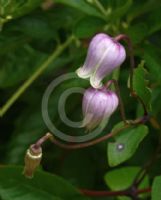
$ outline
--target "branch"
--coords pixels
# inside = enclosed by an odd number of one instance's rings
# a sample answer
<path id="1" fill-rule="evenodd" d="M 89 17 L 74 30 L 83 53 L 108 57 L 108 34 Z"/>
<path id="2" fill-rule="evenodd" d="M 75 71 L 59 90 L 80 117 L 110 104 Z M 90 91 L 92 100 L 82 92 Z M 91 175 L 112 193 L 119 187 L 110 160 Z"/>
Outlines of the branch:
<path id="1" fill-rule="evenodd" d="M 113 137 L 121 131 L 131 126 L 130 124 L 127 124 L 122 127 L 116 130 L 101 137 L 91 141 L 78 144 L 70 144 L 64 143 L 61 141 L 60 141 L 54 137 L 51 133 L 47 133 L 46 135 L 41 138 L 34 144 L 36 149 L 40 147 L 46 140 L 49 140 L 56 145 L 62 148 L 67 149 L 77 149 L 84 148 L 95 145 L 96 144 L 97 144 L 106 140 Z"/>
<path id="2" fill-rule="evenodd" d="M 122 127 L 118 129 L 99 138 L 97 138 L 91 141 L 78 144 L 67 144 L 62 142 L 57 139 L 50 133 L 48 133 L 39 139 L 36 143 L 31 145 L 27 151 L 26 153 L 25 160 L 24 175 L 30 177 L 32 177 L 36 169 L 39 165 L 42 157 L 42 147 L 43 143 L 49 140 L 56 145 L 62 148 L 67 149 L 77 149 L 89 147 L 113 137 L 121 131 L 129 127 L 140 124 L 141 123 L 145 123 L 145 121 L 144 117 L 129 121 L 127 121 L 127 123 Z"/>
<path id="3" fill-rule="evenodd" d="M 63 44 L 57 47 L 57 48 L 47 59 L 31 76 L 31 77 L 28 78 L 24 83 L 9 99 L 0 110 L 0 117 L 4 115 L 8 110 L 15 102 L 25 91 L 36 79 L 40 76 L 49 65 L 52 62 L 66 49 L 73 40 L 75 38 L 72 36 L 70 37 L 69 37 L 67 41 Z"/>
<path id="4" fill-rule="evenodd" d="M 127 123 L 126 118 L 124 106 L 123 102 L 121 97 L 120 90 L 118 83 L 118 81 L 114 79 L 111 79 L 113 80 L 109 80 L 106 84 L 105 86 L 106 88 L 111 87 L 109 86 L 113 83 L 118 97 L 119 99 L 119 105 L 120 109 L 121 117 L 124 122 L 125 125 Z"/>
<path id="5" fill-rule="evenodd" d="M 131 196 L 130 194 L 130 190 L 126 189 L 128 190 L 111 191 L 96 191 L 84 189 L 80 189 L 80 192 L 83 194 L 87 196 L 94 197 L 100 197 L 115 196 Z M 143 189 L 139 189 L 135 192 L 137 192 L 137 194 L 149 193 L 151 192 L 151 188 L 147 188 Z"/>
<path id="6" fill-rule="evenodd" d="M 133 46 L 131 40 L 128 36 L 124 34 L 121 34 L 117 36 L 116 35 L 115 40 L 118 41 L 123 40 L 127 42 L 129 50 L 130 62 L 130 90 L 131 96 L 137 99 L 141 104 L 144 110 L 144 114 L 145 116 L 148 115 L 147 109 L 143 100 L 135 93 L 133 85 L 133 74 L 135 66 L 134 54 L 133 50 Z"/>
<path id="7" fill-rule="evenodd" d="M 127 42 L 129 50 L 130 62 L 130 70 L 131 68 L 130 73 L 130 89 L 132 93 L 133 91 L 133 73 L 135 66 L 134 54 L 133 50 L 133 46 L 131 40 L 127 35 L 121 34 L 117 36 L 116 35 L 115 40 L 118 41 L 123 40 Z"/>

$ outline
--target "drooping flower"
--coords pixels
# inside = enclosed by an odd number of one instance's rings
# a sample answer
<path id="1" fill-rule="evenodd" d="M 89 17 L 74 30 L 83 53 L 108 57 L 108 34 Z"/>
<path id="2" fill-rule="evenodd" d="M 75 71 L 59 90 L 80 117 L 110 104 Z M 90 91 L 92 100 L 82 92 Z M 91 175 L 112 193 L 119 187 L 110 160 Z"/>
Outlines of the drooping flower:
<path id="1" fill-rule="evenodd" d="M 84 118 L 82 127 L 86 127 L 88 131 L 93 129 L 101 123 L 101 122 L 108 121 L 108 120 L 112 114 L 116 109 L 118 105 L 119 101 L 117 96 L 114 91 L 108 90 L 104 87 L 100 88 L 102 89 L 97 89 L 90 87 L 92 88 L 87 89 L 84 94 L 83 99 L 82 107 L 83 113 Z"/>
<path id="2" fill-rule="evenodd" d="M 76 71 L 77 75 L 82 78 L 90 78 L 90 82 L 93 88 L 100 88 L 102 85 L 101 81 L 105 76 L 109 74 L 123 63 L 126 57 L 126 55 L 125 48 L 118 42 L 113 38 L 104 33 L 100 33 L 93 37 L 91 41 L 89 46 L 87 56 L 84 65 L 81 67 Z"/>

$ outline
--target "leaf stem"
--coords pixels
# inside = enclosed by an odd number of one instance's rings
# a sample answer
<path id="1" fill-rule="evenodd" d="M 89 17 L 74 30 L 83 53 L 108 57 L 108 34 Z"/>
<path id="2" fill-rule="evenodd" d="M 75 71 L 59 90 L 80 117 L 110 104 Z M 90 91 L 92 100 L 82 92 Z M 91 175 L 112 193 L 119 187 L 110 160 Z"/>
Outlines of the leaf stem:
<path id="1" fill-rule="evenodd" d="M 109 80 L 106 84 L 106 88 L 107 88 L 113 83 L 118 97 L 119 99 L 119 103 L 120 111 L 122 119 L 124 122 L 124 124 L 127 124 L 125 112 L 124 106 L 121 96 L 119 87 L 118 82 L 117 80 L 113 79 Z"/>
<path id="2" fill-rule="evenodd" d="M 61 148 L 66 149 L 78 149 L 85 148 L 91 146 L 92 146 L 108 139 L 114 136 L 120 132 L 121 131 L 131 126 L 129 125 L 131 124 L 128 124 L 116 130 L 101 137 L 91 141 L 78 144 L 70 144 L 64 143 L 55 138 L 51 133 L 48 133 L 37 141 L 34 145 L 35 149 L 41 147 L 41 146 L 45 141 L 49 140 L 53 143 Z"/>
<path id="3" fill-rule="evenodd" d="M 160 136 L 158 142 L 158 144 L 154 153 L 155 154 L 152 154 L 151 158 L 147 162 L 138 173 L 134 180 L 133 185 L 139 186 L 142 181 L 146 175 L 151 169 L 154 165 L 159 159 L 160 158 L 161 144 L 161 128 L 160 131 Z"/>
<path id="4" fill-rule="evenodd" d="M 49 65 L 50 64 L 66 49 L 73 40 L 74 38 L 74 36 L 70 36 L 67 41 L 63 44 L 57 47 L 57 48 L 45 61 L 31 76 L 31 77 L 28 78 L 24 83 L 9 99 L 0 110 L 0 116 L 3 116 L 8 110 L 15 102 L 25 91 L 36 79 L 40 76 Z"/>
<path id="5" fill-rule="evenodd" d="M 94 3 L 101 12 L 106 18 L 107 14 L 107 13 L 105 9 L 102 5 L 99 0 L 93 0 Z"/>
<path id="6" fill-rule="evenodd" d="M 119 132 L 135 125 L 137 125 L 141 123 L 145 123 L 145 120 L 143 120 L 144 117 L 128 121 L 128 123 L 118 129 L 114 130 L 114 131 L 103 136 L 99 138 L 97 138 L 88 142 L 86 142 L 78 144 L 73 143 L 68 144 L 61 141 L 55 138 L 51 133 L 47 133 L 42 137 L 35 143 L 30 146 L 30 149 L 33 151 L 31 152 L 38 153 L 36 152 L 42 150 L 42 144 L 48 140 L 49 140 L 54 144 L 64 149 L 72 150 L 77 149 L 89 147 L 104 141 L 109 139 L 110 138 L 111 138 L 118 134 Z M 133 190 L 131 191 L 131 188 L 127 190 L 130 191 L 132 192 L 128 194 L 131 195 L 135 196 L 132 194 Z M 34 169 L 32 172 L 32 176 L 34 174 L 35 168 Z M 136 193 L 136 190 L 135 191 Z"/>
<path id="7" fill-rule="evenodd" d="M 66 144 L 58 140 L 52 135 L 51 134 L 50 140 L 51 142 L 60 147 L 64 149 L 80 149 L 89 147 L 99 143 L 107 140 L 113 137 L 119 133 L 121 131 L 129 127 L 130 126 L 128 123 L 127 125 L 117 130 L 107 134 L 99 138 L 95 138 L 97 139 L 91 141 L 78 144 Z"/>
<path id="8" fill-rule="evenodd" d="M 86 142 L 78 144 L 72 143 L 68 144 L 61 141 L 55 138 L 53 134 L 49 133 L 47 133 L 34 144 L 35 149 L 40 148 L 45 141 L 49 140 L 54 144 L 60 147 L 60 148 L 67 149 L 78 149 L 85 148 L 91 146 L 92 146 L 99 143 L 107 140 L 113 137 L 123 130 L 124 130 L 130 127 L 141 124 L 141 123 L 145 123 L 144 116 L 143 117 L 135 119 L 136 120 L 128 120 L 126 124 L 118 129 L 117 129 L 112 132 L 108 133 L 105 135 L 99 138 L 97 138 L 93 140 Z"/>
<path id="9" fill-rule="evenodd" d="M 133 73 L 135 66 L 134 54 L 133 50 L 133 46 L 131 40 L 128 36 L 124 34 L 121 34 L 117 36 L 116 35 L 115 40 L 118 41 L 123 40 L 127 42 L 129 50 L 130 62 L 130 91 L 133 92 Z"/>
<path id="10" fill-rule="evenodd" d="M 127 42 L 129 51 L 130 61 L 130 90 L 131 96 L 137 99 L 141 104 L 144 110 L 144 115 L 147 116 L 148 114 L 147 109 L 144 102 L 141 98 L 142 97 L 138 96 L 134 90 L 133 83 L 133 76 L 135 65 L 134 54 L 133 50 L 133 46 L 130 38 L 128 38 L 130 37 L 124 34 L 121 34 L 117 36 L 116 35 L 115 40 L 118 41 L 123 40 Z"/>

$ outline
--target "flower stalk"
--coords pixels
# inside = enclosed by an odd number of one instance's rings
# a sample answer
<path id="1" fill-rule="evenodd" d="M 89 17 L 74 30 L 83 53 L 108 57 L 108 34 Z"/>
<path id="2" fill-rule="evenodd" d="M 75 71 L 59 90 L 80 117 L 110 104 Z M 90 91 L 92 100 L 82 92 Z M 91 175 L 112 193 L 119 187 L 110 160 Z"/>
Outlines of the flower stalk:
<path id="1" fill-rule="evenodd" d="M 130 90 L 131 96 L 135 98 L 140 102 L 142 106 L 144 111 L 144 115 L 147 116 L 148 114 L 148 112 L 144 102 L 136 93 L 134 90 L 133 83 L 133 76 L 135 65 L 134 54 L 133 50 L 133 46 L 131 40 L 128 36 L 124 34 L 121 34 L 117 36 L 116 35 L 115 40 L 119 42 L 119 41 L 124 40 L 126 42 L 127 42 L 129 52 L 130 60 Z"/>
<path id="2" fill-rule="evenodd" d="M 124 124 L 127 124 L 126 116 L 125 111 L 124 105 L 122 100 L 119 87 L 118 82 L 117 80 L 113 79 L 111 80 L 110 80 L 106 83 L 105 87 L 108 88 L 112 85 L 110 84 L 114 84 L 114 85 L 116 92 L 117 95 L 119 99 L 119 105 L 122 121 L 123 119 Z"/>

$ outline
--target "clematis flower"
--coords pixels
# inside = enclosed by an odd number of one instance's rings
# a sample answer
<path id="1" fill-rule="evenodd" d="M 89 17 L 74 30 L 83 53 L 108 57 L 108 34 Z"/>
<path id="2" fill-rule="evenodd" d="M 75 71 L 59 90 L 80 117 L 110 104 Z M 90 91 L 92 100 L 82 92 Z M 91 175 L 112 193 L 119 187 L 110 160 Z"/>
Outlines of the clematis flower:
<path id="1" fill-rule="evenodd" d="M 118 42 L 113 38 L 104 33 L 100 33 L 93 37 L 91 41 L 89 46 L 87 56 L 84 65 L 81 67 L 76 71 L 77 75 L 81 78 L 90 78 L 90 82 L 92 87 L 96 88 L 100 88 L 102 85 L 101 81 L 105 76 L 110 74 L 113 70 L 120 66 L 124 61 L 126 57 L 126 55 L 125 48 Z"/>
<path id="2" fill-rule="evenodd" d="M 103 121 L 108 121 L 108 120 L 112 114 L 116 109 L 118 106 L 119 101 L 117 96 L 114 91 L 108 90 L 104 87 L 100 88 L 102 89 L 97 89 L 90 87 L 92 88 L 87 89 L 84 94 L 83 99 L 82 107 L 83 113 L 84 118 L 82 127 L 86 127 L 88 131 L 89 130 L 93 129 L 97 126 Z"/>

